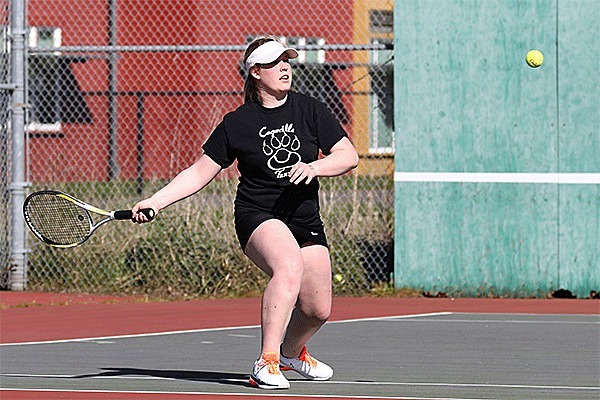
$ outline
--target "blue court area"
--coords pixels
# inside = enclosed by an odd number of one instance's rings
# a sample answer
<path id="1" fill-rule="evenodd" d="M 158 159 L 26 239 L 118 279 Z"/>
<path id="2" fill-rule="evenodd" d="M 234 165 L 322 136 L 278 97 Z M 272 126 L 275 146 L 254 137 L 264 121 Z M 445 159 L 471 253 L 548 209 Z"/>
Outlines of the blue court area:
<path id="1" fill-rule="evenodd" d="M 285 372 L 292 383 L 291 389 L 274 393 L 262 391 L 248 386 L 248 375 L 259 348 L 260 331 L 258 326 L 200 330 L 162 334 L 127 336 L 0 346 L 0 386 L 4 389 L 46 389 L 61 390 L 181 393 L 316 396 L 320 397 L 345 396 L 352 398 L 471 399 L 600 399 L 600 315 L 547 315 L 436 313 L 408 316 L 328 322 L 308 346 L 312 354 L 335 368 L 334 378 L 326 382 L 310 382 L 291 372 Z"/>

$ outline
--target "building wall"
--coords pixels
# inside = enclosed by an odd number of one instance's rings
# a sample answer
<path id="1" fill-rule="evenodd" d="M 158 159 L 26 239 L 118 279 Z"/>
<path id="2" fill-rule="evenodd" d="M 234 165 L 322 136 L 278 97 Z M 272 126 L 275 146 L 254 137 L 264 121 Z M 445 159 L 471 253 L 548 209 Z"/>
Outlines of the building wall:
<path id="1" fill-rule="evenodd" d="M 144 178 L 168 178 L 199 157 L 201 144 L 226 112 L 233 110 L 242 103 L 241 91 L 243 84 L 239 69 L 242 52 L 125 52 L 117 54 L 117 117 L 116 121 L 118 178 L 133 179 L 138 173 L 138 140 L 141 128 L 143 137 Z M 276 2 L 266 0 L 244 1 L 215 1 L 121 0 L 117 2 L 117 45 L 126 46 L 153 45 L 244 45 L 249 36 L 265 34 L 292 37 L 301 36 L 326 38 L 326 44 L 353 43 L 353 2 L 349 0 L 299 0 Z M 107 159 L 109 114 L 108 99 L 108 54 L 104 52 L 85 52 L 80 54 L 86 62 L 72 63 L 71 68 L 79 84 L 91 113 L 92 123 L 63 123 L 60 132 L 47 133 L 31 132 L 29 168 L 32 181 L 75 180 L 107 180 Z M 108 42 L 108 1 L 30 0 L 28 25 L 62 28 L 62 46 L 106 46 Z M 328 51 L 326 62 L 352 64 L 352 52 Z M 352 72 L 350 68 L 334 72 L 334 80 L 338 87 L 351 87 Z M 344 94 L 340 99 L 345 109 L 352 113 L 353 104 L 352 95 Z M 342 121 L 350 135 L 354 135 L 354 125 L 349 121 Z M 86 153 L 86 161 L 82 162 L 82 153 Z"/>

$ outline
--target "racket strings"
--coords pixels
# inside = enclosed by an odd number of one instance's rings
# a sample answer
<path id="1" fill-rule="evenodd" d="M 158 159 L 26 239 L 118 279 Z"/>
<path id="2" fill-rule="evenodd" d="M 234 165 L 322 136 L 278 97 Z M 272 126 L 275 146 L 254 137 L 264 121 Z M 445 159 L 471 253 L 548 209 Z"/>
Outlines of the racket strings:
<path id="1" fill-rule="evenodd" d="M 86 239 L 91 232 L 92 222 L 91 217 L 87 211 L 68 200 L 53 194 L 40 194 L 40 195 L 32 197 L 27 205 L 26 211 L 28 222 L 36 234 L 43 240 L 58 245 L 68 245 L 78 243 Z"/>

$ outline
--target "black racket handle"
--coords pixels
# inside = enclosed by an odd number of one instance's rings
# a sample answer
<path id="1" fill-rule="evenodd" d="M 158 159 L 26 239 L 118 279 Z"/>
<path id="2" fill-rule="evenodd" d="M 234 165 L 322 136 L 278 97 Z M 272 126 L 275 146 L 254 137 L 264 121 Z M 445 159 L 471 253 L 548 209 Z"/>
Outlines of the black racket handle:
<path id="1" fill-rule="evenodd" d="M 117 220 L 128 220 L 132 219 L 133 214 L 131 210 L 120 210 L 114 212 L 114 218 Z M 151 208 L 145 208 L 147 209 L 142 209 L 138 211 L 144 214 L 149 221 L 153 220 L 156 215 L 155 211 Z"/>

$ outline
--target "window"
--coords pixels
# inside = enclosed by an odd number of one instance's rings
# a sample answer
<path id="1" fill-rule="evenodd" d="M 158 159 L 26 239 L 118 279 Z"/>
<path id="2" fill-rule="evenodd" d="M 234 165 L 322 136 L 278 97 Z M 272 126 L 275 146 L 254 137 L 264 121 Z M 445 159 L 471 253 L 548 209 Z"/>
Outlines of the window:
<path id="1" fill-rule="evenodd" d="M 379 33 L 388 34 L 393 32 L 393 10 L 385 10 L 373 9 L 369 11 L 369 18 L 370 24 L 369 28 L 371 33 Z"/>
<path id="2" fill-rule="evenodd" d="M 371 88 L 370 111 L 370 152 L 377 154 L 394 154 L 394 126 L 393 119 L 394 115 L 393 104 L 394 93 L 393 64 L 393 10 L 370 9 L 369 14 L 369 30 L 373 38 L 370 43 L 389 45 L 383 50 L 372 50 L 370 56 L 370 78 Z"/>
<path id="3" fill-rule="evenodd" d="M 324 38 L 293 37 L 287 38 L 285 37 L 280 39 L 290 47 L 297 47 L 301 48 L 298 50 L 299 56 L 296 62 L 303 63 L 317 63 L 321 64 L 325 63 L 325 50 L 320 49 L 315 51 L 316 50 L 306 50 L 302 49 L 303 46 L 312 45 L 318 46 L 322 46 L 326 43 Z"/>
<path id="4" fill-rule="evenodd" d="M 32 105 L 30 112 L 30 122 L 27 128 L 27 132 L 60 132 L 61 126 L 57 111 L 57 100 L 54 96 L 50 96 L 51 81 L 55 79 L 56 69 L 55 63 L 49 55 L 32 55 L 29 60 L 29 98 Z M 28 46 L 34 48 L 51 48 L 60 46 L 62 36 L 59 28 L 31 27 L 28 33 Z"/>
<path id="5" fill-rule="evenodd" d="M 341 97 L 341 92 L 334 79 L 334 71 L 346 68 L 333 63 L 326 63 L 326 52 L 324 49 L 310 50 L 303 49 L 303 46 L 323 46 L 325 43 L 325 39 L 316 37 L 289 37 L 280 39 L 289 46 L 298 48 L 299 57 L 295 60 L 292 60 L 294 68 L 294 86 L 297 91 L 307 94 L 323 102 L 342 124 L 347 124 L 349 120 L 346 109 Z"/>
<path id="6" fill-rule="evenodd" d="M 62 31 L 60 28 L 38 27 L 31 27 L 29 30 L 29 47 L 40 48 L 47 48 L 60 47 L 61 43 L 62 35 Z"/>
<path id="7" fill-rule="evenodd" d="M 371 84 L 370 119 L 370 152 L 382 154 L 394 152 L 394 144 L 393 103 L 394 93 L 393 88 L 394 84 L 393 75 L 393 50 L 389 49 L 383 50 L 372 50 L 371 55 L 370 80 Z M 391 44 L 390 40 L 373 39 L 372 44 Z"/>
<path id="8" fill-rule="evenodd" d="M 47 53 L 34 53 L 29 56 L 29 101 L 31 105 L 27 132 L 38 134 L 55 134 L 60 133 L 63 123 L 91 123 L 91 116 L 80 88 L 71 69 L 73 63 L 80 62 L 85 62 L 85 58 L 63 55 L 58 52 L 51 52 Z M 53 48 L 61 46 L 62 29 L 53 27 L 30 27 L 28 42 L 30 48 Z"/>

